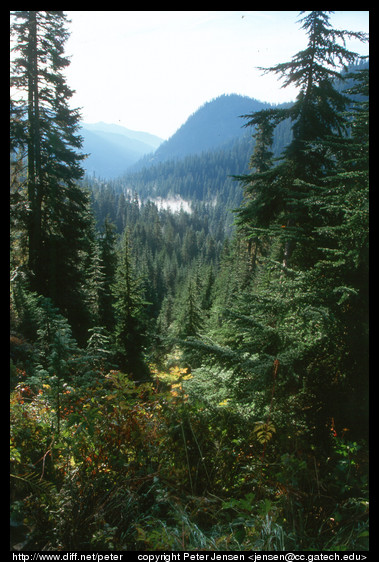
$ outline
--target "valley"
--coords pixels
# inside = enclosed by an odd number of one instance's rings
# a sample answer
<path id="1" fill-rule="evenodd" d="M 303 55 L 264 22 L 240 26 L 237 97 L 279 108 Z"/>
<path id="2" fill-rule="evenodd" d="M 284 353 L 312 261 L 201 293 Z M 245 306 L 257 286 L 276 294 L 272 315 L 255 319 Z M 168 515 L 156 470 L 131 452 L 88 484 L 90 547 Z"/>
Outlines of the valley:
<path id="1" fill-rule="evenodd" d="M 345 38 L 366 42 L 366 33 L 333 30 L 329 12 L 300 12 L 305 47 L 288 62 L 265 69 L 297 85 L 299 92 L 293 103 L 274 105 L 236 94 L 222 95 L 203 104 L 167 140 L 109 123 L 84 124 L 68 103 L 73 95 L 63 72 L 70 62 L 63 54 L 68 22 L 64 12 L 14 11 L 11 30 L 17 56 L 12 60 L 11 85 L 17 94 L 11 98 L 10 227 L 10 550 L 71 552 L 212 551 L 212 559 L 240 556 L 234 552 L 368 551 L 369 545 L 368 445 L 369 441 L 368 313 L 369 309 L 369 72 L 367 59 L 346 48 Z"/>

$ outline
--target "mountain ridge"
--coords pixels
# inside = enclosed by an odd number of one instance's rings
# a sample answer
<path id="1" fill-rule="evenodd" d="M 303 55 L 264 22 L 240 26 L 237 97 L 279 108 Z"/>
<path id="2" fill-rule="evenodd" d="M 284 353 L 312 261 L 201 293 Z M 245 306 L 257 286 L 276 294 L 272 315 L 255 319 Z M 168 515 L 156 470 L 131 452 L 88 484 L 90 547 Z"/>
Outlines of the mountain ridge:
<path id="1" fill-rule="evenodd" d="M 101 122 L 93 124 L 84 124 L 84 131 L 85 140 L 83 152 L 93 152 L 84 165 L 87 171 L 93 171 L 105 179 L 115 178 L 129 172 L 133 173 L 147 167 L 171 160 L 179 160 L 188 156 L 198 154 L 226 146 L 231 142 L 252 134 L 252 129 L 245 130 L 242 116 L 272 107 L 290 107 L 291 102 L 283 104 L 273 104 L 238 94 L 223 94 L 206 102 L 193 113 L 187 119 L 169 139 L 163 140 L 149 133 L 137 132 L 115 124 L 108 124 Z M 337 88 L 342 91 L 349 87 L 349 79 L 345 82 L 337 81 Z M 368 62 L 357 66 L 353 65 L 347 69 L 351 72 L 368 66 Z M 283 139 L 279 143 L 277 138 L 276 143 L 283 146 Z M 126 136 L 130 144 L 126 145 Z M 116 136 L 122 134 L 124 138 Z"/>
<path id="2" fill-rule="evenodd" d="M 82 124 L 82 134 L 84 138 L 83 151 L 92 155 L 83 163 L 87 173 L 93 173 L 105 179 L 111 179 L 129 172 L 134 172 L 148 166 L 174 159 L 178 159 L 191 155 L 216 149 L 248 134 L 243 127 L 244 123 L 241 116 L 248 113 L 252 113 L 272 106 L 272 104 L 237 94 L 224 94 L 205 103 L 189 117 L 169 139 L 165 141 L 151 134 L 133 131 L 119 125 L 100 122 L 92 124 Z"/>
<path id="3" fill-rule="evenodd" d="M 138 131 L 133 130 L 125 127 L 121 125 L 111 123 L 107 123 L 103 121 L 100 121 L 95 123 L 88 123 L 82 122 L 80 125 L 88 130 L 96 131 L 100 131 L 106 133 L 110 133 L 119 134 L 127 137 L 131 139 L 136 140 L 149 145 L 158 147 L 165 140 L 161 138 L 148 132 Z"/>
<path id="4" fill-rule="evenodd" d="M 164 162 L 170 159 L 178 159 L 210 150 L 217 149 L 240 137 L 244 136 L 246 132 L 243 128 L 244 123 L 242 119 L 242 115 L 255 112 L 272 106 L 268 103 L 259 101 L 254 98 L 237 94 L 223 94 L 203 104 L 192 114 L 188 118 L 170 138 L 162 143 L 151 156 L 143 159 L 145 164 Z"/>
<path id="5" fill-rule="evenodd" d="M 83 138 L 83 152 L 89 155 L 84 162 L 84 167 L 88 175 L 92 173 L 96 175 L 107 178 L 113 178 L 125 172 L 128 168 L 139 160 L 144 155 L 154 152 L 163 140 L 149 133 L 134 131 L 119 125 L 98 122 L 93 124 L 81 123 L 81 128 L 80 133 Z"/>

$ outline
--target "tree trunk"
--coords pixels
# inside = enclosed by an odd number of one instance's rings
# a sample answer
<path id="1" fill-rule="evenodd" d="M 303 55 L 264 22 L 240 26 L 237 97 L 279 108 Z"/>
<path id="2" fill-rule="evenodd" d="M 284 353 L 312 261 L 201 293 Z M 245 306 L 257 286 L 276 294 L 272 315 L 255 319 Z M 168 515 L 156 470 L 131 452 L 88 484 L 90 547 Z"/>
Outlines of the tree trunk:
<path id="1" fill-rule="evenodd" d="M 29 39 L 28 62 L 28 175 L 28 196 L 30 204 L 29 237 L 29 267 L 35 276 L 34 283 L 36 290 L 41 285 L 39 261 L 41 254 L 41 215 L 42 201 L 41 168 L 40 128 L 39 123 L 39 106 L 38 83 L 37 12 L 29 11 Z"/>

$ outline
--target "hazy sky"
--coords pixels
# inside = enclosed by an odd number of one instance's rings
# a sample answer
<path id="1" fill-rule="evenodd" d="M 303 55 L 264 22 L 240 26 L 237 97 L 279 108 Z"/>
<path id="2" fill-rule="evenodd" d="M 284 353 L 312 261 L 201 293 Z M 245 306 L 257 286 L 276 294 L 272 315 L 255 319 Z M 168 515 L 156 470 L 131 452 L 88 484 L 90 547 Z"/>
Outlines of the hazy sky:
<path id="1" fill-rule="evenodd" d="M 84 123 L 101 121 L 122 125 L 133 130 L 149 132 L 165 139 L 169 138 L 201 105 L 220 95 L 235 93 L 274 103 L 295 100 L 296 90 L 282 87 L 276 76 L 264 75 L 256 67 L 265 67 L 288 61 L 307 45 L 307 35 L 300 28 L 299 11 L 67 11 L 71 35 L 66 44 L 66 53 L 72 57 L 67 74 L 68 85 L 77 91 L 72 100 L 73 107 L 80 107 Z M 369 11 L 336 11 L 330 20 L 334 28 L 369 32 Z M 368 54 L 368 44 L 348 42 L 347 47 L 362 54 Z"/>

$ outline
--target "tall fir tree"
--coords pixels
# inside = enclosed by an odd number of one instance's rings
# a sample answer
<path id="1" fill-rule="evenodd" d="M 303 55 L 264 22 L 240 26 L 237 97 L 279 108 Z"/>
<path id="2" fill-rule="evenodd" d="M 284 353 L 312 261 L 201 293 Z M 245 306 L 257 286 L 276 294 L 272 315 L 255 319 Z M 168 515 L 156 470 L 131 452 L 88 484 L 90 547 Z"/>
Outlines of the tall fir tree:
<path id="1" fill-rule="evenodd" d="M 84 339 L 88 322 L 81 292 L 85 275 L 82 265 L 82 257 L 87 248 L 86 232 L 90 225 L 88 221 L 88 196 L 78 185 L 78 181 L 84 174 L 81 163 L 85 156 L 80 153 L 82 139 L 78 134 L 80 114 L 68 106 L 73 92 L 67 85 L 64 72 L 70 61 L 64 54 L 64 46 L 69 35 L 66 29 L 67 19 L 63 11 L 17 11 L 12 13 L 11 33 L 14 43 L 11 76 L 11 146 L 18 154 L 22 153 L 26 164 L 26 177 L 27 191 L 25 195 L 27 209 L 26 226 L 28 245 L 28 265 L 32 290 L 49 297 L 78 329 L 76 334 Z"/>
<path id="2" fill-rule="evenodd" d="M 290 62 L 284 63 L 263 70 L 279 75 L 284 81 L 283 86 L 293 85 L 300 89 L 294 104 L 288 108 L 265 110 L 250 116 L 249 124 L 258 126 L 258 148 L 252 161 L 254 168 L 251 174 L 240 178 L 243 182 L 247 196 L 239 216 L 240 226 L 270 227 L 272 236 L 281 240 L 282 260 L 285 266 L 289 265 L 296 246 L 300 247 L 299 260 L 305 253 L 311 265 L 310 255 L 317 255 L 317 250 L 312 241 L 311 231 L 313 226 L 308 207 L 309 183 L 313 183 L 332 171 L 336 164 L 328 145 L 320 141 L 336 141 L 347 132 L 348 122 L 345 111 L 350 103 L 350 98 L 336 88 L 336 80 L 344 80 L 343 69 L 358 60 L 358 54 L 347 49 L 345 45 L 346 38 L 353 38 L 364 41 L 368 38 L 364 33 L 334 30 L 330 23 L 330 12 L 312 11 L 300 19 L 308 38 L 307 48 L 295 55 Z M 268 149 L 273 132 L 273 127 L 285 119 L 290 119 L 292 123 L 292 140 L 283 152 L 280 162 L 274 167 L 270 167 L 271 154 Z"/>
<path id="3" fill-rule="evenodd" d="M 253 172 L 244 177 L 245 200 L 238 214 L 239 234 L 252 243 L 255 264 L 251 278 L 229 302 L 212 342 L 197 342 L 197 348 L 207 353 L 211 360 L 231 369 L 235 374 L 234 386 L 240 400 L 255 404 L 256 411 L 262 413 L 269 400 L 273 366 L 277 360 L 279 366 L 275 398 L 278 420 L 291 403 L 291 422 L 303 436 L 313 434 L 313 440 L 321 446 L 328 443 L 328 422 L 332 417 L 362 437 L 364 420 L 362 407 L 359 426 L 345 405 L 347 394 L 357 388 L 356 369 L 362 381 L 366 381 L 364 343 L 367 339 L 367 322 L 357 306 L 367 311 L 365 284 L 367 277 L 366 246 L 367 178 L 357 165 L 364 166 L 367 158 L 367 114 L 357 113 L 353 120 L 347 110 L 352 100 L 347 94 L 337 91 L 335 79 L 341 77 L 340 64 L 354 62 L 357 56 L 339 44 L 349 35 L 364 40 L 364 34 L 331 30 L 328 12 L 312 12 L 301 19 L 309 38 L 307 49 L 297 54 L 292 61 L 269 69 L 284 76 L 287 84 L 296 84 L 300 89 L 296 103 L 288 108 L 261 111 L 249 117 L 249 123 L 256 125 L 256 145 L 251 163 Z M 288 117 L 292 121 L 293 139 L 278 162 L 273 162 L 271 148 L 274 127 Z M 351 149 L 358 141 L 347 134 L 349 127 L 360 136 L 361 145 L 355 163 Z M 359 222 L 359 243 L 350 226 Z M 360 351 L 354 343 L 354 335 L 359 333 Z M 360 396 L 364 396 L 366 386 L 362 384 Z M 359 268 L 349 258 L 354 255 Z M 214 302 L 219 306 L 217 295 Z"/>

